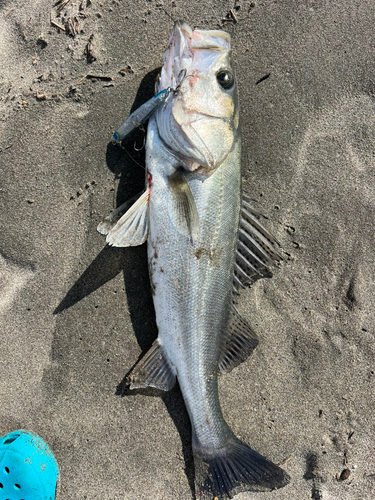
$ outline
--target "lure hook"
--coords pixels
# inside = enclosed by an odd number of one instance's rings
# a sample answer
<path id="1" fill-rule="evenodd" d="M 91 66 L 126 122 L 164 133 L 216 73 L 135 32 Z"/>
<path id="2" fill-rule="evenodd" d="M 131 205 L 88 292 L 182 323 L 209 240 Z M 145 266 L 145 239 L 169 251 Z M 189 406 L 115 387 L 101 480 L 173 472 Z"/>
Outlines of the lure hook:
<path id="1" fill-rule="evenodd" d="M 146 132 L 142 124 L 139 128 L 143 133 L 143 143 L 141 147 L 139 148 L 136 147 L 136 141 L 134 141 L 134 150 L 138 152 L 139 151 L 143 150 L 145 146 L 146 138 L 145 132 Z"/>
<path id="2" fill-rule="evenodd" d="M 180 72 L 178 76 L 179 80 L 180 80 L 178 85 L 174 89 L 172 88 L 169 89 L 175 94 L 177 94 L 181 87 L 183 83 L 186 79 L 195 76 L 193 75 L 188 75 L 186 74 L 187 72 L 186 68 L 183 68 Z M 182 73 L 184 75 L 181 77 Z"/>
<path id="3" fill-rule="evenodd" d="M 121 144 L 120 146 L 123 151 L 128 155 L 133 162 L 144 170 L 146 170 L 144 166 L 137 162 L 133 157 L 127 150 L 126 147 Z"/>

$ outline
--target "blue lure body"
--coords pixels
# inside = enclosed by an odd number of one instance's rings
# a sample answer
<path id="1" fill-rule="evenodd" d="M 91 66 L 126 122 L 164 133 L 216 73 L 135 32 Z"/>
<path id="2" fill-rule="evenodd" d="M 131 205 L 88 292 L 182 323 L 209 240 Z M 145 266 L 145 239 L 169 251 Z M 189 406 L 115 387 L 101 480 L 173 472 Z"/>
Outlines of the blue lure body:
<path id="1" fill-rule="evenodd" d="M 172 90 L 171 88 L 163 89 L 163 90 L 154 96 L 141 106 L 128 116 L 124 122 L 120 125 L 113 135 L 113 142 L 119 143 L 132 132 L 146 122 L 150 117 L 168 98 Z"/>

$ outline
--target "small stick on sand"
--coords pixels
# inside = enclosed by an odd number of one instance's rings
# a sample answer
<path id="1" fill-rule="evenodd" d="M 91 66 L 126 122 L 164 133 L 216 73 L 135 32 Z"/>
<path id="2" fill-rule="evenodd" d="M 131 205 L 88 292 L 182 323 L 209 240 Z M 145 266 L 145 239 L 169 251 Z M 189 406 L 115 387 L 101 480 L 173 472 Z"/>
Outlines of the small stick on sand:
<path id="1" fill-rule="evenodd" d="M 292 457 L 293 456 L 290 456 L 288 457 L 280 463 L 277 465 L 280 467 L 286 464 Z"/>
<path id="2" fill-rule="evenodd" d="M 100 75 L 87 74 L 86 77 L 86 78 L 102 80 L 107 81 L 111 81 L 114 79 L 110 76 Z"/>
<path id="3" fill-rule="evenodd" d="M 55 22 L 51 19 L 51 24 L 56 27 L 63 31 L 66 31 L 64 27 L 62 26 L 61 26 Z"/>
<path id="4" fill-rule="evenodd" d="M 229 11 L 233 19 L 236 23 L 238 22 L 237 18 L 233 10 L 234 9 L 230 9 L 230 11 Z"/>
<path id="5" fill-rule="evenodd" d="M 64 7 L 71 1 L 69 0 L 63 0 L 62 4 L 60 6 L 57 10 L 57 15 L 59 16 Z"/>
<path id="6" fill-rule="evenodd" d="M 83 83 L 87 76 L 88 75 L 83 76 L 77 83 L 77 85 L 79 85 Z"/>
<path id="7" fill-rule="evenodd" d="M 5 20 L 14 9 L 15 8 L 11 8 L 4 17 L 3 19 Z"/>

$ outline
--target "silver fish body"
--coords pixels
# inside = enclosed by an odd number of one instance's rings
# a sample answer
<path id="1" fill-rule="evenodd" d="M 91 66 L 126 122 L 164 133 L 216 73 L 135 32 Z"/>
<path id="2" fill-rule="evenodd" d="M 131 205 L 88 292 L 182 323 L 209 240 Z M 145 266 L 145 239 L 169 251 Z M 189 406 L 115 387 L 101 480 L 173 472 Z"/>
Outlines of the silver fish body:
<path id="1" fill-rule="evenodd" d="M 158 338 L 176 372 L 192 424 L 194 448 L 211 450 L 224 445 L 227 438 L 228 429 L 223 419 L 218 401 L 217 378 L 217 367 L 227 325 L 232 298 L 232 278 L 240 210 L 240 143 L 239 139 L 225 161 L 209 176 L 192 172 L 183 174 L 189 184 L 199 215 L 199 232 L 192 242 L 188 235 L 181 234 L 171 217 L 170 207 L 174 202 L 168 184 L 168 178 L 179 165 L 177 160 L 166 151 L 158 135 L 156 122 L 154 118 L 149 125 L 148 136 L 148 170 L 152 176 L 150 195 L 150 230 L 148 240 L 149 267 L 159 334 Z"/>
<path id="2" fill-rule="evenodd" d="M 256 337 L 234 306 L 233 295 L 238 288 L 268 273 L 269 267 L 281 258 L 275 248 L 275 240 L 260 223 L 260 216 L 241 195 L 241 141 L 239 124 L 237 92 L 228 34 L 220 31 L 194 31 L 184 23 L 177 23 L 164 56 L 164 63 L 157 90 L 179 87 L 149 120 L 146 146 L 147 190 L 117 224 L 106 222 L 107 241 L 112 245 L 121 246 L 140 244 L 147 239 L 150 280 L 153 294 L 159 336 L 153 346 L 135 368 L 129 378 L 130 389 L 150 386 L 169 391 L 178 380 L 192 425 L 192 441 L 195 464 L 197 493 L 200 498 L 230 498 L 235 493 L 246 490 L 261 491 L 282 487 L 290 480 L 285 472 L 237 439 L 223 418 L 218 398 L 218 371 L 229 371 L 249 355 L 257 343 Z M 186 76 L 180 83 L 181 74 Z"/>

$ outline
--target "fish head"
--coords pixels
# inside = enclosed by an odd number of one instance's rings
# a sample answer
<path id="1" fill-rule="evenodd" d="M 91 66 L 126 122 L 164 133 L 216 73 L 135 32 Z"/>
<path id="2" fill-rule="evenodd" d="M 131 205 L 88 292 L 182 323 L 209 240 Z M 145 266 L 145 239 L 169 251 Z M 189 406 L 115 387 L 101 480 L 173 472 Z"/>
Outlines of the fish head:
<path id="1" fill-rule="evenodd" d="M 232 149 L 239 132 L 238 101 L 235 74 L 231 54 L 230 35 L 224 31 L 214 30 L 209 31 L 193 30 L 184 22 L 177 22 L 164 55 L 164 62 L 157 88 L 157 92 L 169 87 L 178 90 L 173 92 L 162 108 L 158 110 L 156 116 L 159 133 L 163 141 L 182 161 L 185 168 L 192 170 L 203 168 L 211 171 L 219 167 Z"/>

